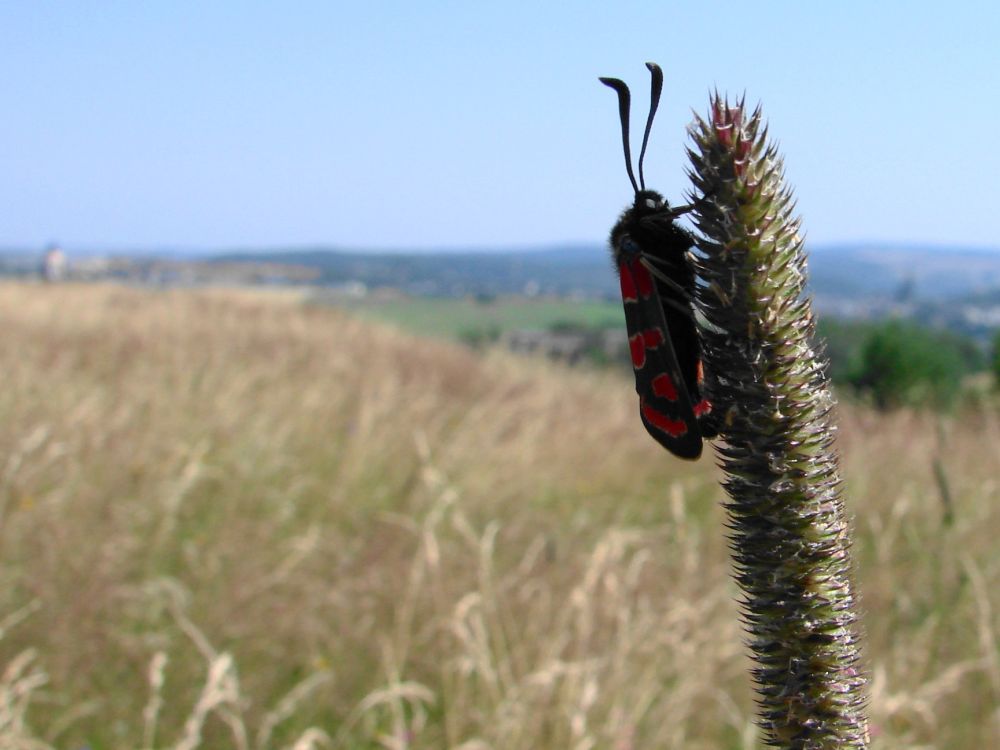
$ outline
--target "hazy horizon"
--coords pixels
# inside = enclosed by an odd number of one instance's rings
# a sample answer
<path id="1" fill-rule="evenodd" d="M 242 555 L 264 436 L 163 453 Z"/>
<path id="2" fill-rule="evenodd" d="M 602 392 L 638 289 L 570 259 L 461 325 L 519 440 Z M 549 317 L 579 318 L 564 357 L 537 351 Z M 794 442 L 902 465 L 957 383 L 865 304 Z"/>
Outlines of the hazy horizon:
<path id="1" fill-rule="evenodd" d="M 128 255 L 147 256 L 166 255 L 197 258 L 222 255 L 324 252 L 370 255 L 438 255 L 460 254 L 479 255 L 533 253 L 537 252 L 606 250 L 606 243 L 599 240 L 568 241 L 500 246 L 461 244 L 435 246 L 385 247 L 344 245 L 335 243 L 315 243 L 262 245 L 249 243 L 241 246 L 201 246 L 139 245 L 117 244 L 67 245 L 55 239 L 35 246 L 0 244 L 0 254 L 42 253 L 52 246 L 58 247 L 71 256 Z M 841 251 L 872 250 L 926 252 L 1000 254 L 1000 246 L 864 240 L 821 243 L 807 243 L 806 253 L 823 253 Z"/>

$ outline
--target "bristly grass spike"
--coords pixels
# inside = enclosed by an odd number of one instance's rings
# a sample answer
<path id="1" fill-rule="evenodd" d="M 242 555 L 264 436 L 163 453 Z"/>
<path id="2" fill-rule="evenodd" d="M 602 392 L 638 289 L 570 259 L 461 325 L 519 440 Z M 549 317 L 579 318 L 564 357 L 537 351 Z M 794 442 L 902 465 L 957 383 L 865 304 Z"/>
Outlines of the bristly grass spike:
<path id="1" fill-rule="evenodd" d="M 641 419 L 649 434 L 668 450 L 681 458 L 696 459 L 701 455 L 703 438 L 713 438 L 717 432 L 710 420 L 711 404 L 700 396 L 703 377 L 699 342 L 692 303 L 696 279 L 686 256 L 695 238 L 673 220 L 692 209 L 691 205 L 671 208 L 661 194 L 646 189 L 642 165 L 663 85 L 662 69 L 654 63 L 645 63 L 652 76 L 650 106 L 638 162 L 639 182 L 633 171 L 629 136 L 630 90 L 622 80 L 603 77 L 598 80 L 617 92 L 626 169 L 635 194 L 633 205 L 625 210 L 610 233 L 611 251 L 619 277 Z"/>

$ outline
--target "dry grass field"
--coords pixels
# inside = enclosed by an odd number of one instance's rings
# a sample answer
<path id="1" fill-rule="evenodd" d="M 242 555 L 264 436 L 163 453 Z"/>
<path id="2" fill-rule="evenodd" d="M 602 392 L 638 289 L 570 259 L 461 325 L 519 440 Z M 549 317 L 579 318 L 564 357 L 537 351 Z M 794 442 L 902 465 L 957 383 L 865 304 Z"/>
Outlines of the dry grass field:
<path id="1" fill-rule="evenodd" d="M 108 750 L 143 748 L 346 748 L 501 750 L 738 750 L 756 747 L 752 699 L 727 557 L 717 471 L 710 458 L 691 464 L 669 457 L 643 433 L 627 374 L 588 372 L 411 337 L 276 293 L 140 291 L 116 287 L 7 284 L 0 293 L 0 747 Z M 1000 748 L 1000 420 L 994 405 L 953 418 L 841 408 L 841 444 L 872 677 L 873 748 Z M 938 459 L 949 491 L 934 477 Z"/>

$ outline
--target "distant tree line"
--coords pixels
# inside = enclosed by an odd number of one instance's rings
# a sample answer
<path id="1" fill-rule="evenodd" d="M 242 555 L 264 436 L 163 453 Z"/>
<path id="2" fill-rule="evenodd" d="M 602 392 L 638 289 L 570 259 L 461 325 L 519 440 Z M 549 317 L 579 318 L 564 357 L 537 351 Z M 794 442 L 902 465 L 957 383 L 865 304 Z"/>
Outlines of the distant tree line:
<path id="1" fill-rule="evenodd" d="M 940 410 L 955 407 L 970 391 L 970 383 L 987 379 L 1000 384 L 1000 332 L 995 339 L 991 352 L 969 337 L 897 320 L 874 322 L 846 322 L 838 320 L 822 320 L 817 333 L 824 342 L 830 363 L 830 376 L 840 392 L 869 401 L 878 409 L 909 407 Z M 630 367 L 627 345 L 622 334 L 619 353 L 609 352 L 605 331 L 575 322 L 557 322 L 547 328 L 553 336 L 577 335 L 581 351 L 567 361 L 603 366 Z M 482 346 L 506 339 L 498 328 L 487 330 L 468 331 L 462 337 L 469 345 Z M 547 353 L 543 347 L 536 353 Z"/>
<path id="2" fill-rule="evenodd" d="M 971 377 L 989 370 L 989 353 L 973 340 L 956 333 L 924 327 L 898 320 L 876 322 L 852 323 L 831 320 L 820 322 L 819 335 L 825 340 L 830 361 L 830 372 L 833 382 L 869 400 L 879 409 L 888 409 L 903 406 L 922 408 L 945 409 L 955 406 L 967 392 Z"/>

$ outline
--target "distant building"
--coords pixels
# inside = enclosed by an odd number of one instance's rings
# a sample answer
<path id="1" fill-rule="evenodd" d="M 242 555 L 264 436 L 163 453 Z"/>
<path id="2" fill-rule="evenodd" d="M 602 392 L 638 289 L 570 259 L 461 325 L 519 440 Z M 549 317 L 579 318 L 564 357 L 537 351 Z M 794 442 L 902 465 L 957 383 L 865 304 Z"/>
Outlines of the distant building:
<path id="1" fill-rule="evenodd" d="M 66 277 L 68 264 L 66 255 L 62 249 L 53 243 L 46 251 L 43 258 L 41 271 L 43 279 L 48 282 L 57 282 L 61 281 Z"/>

